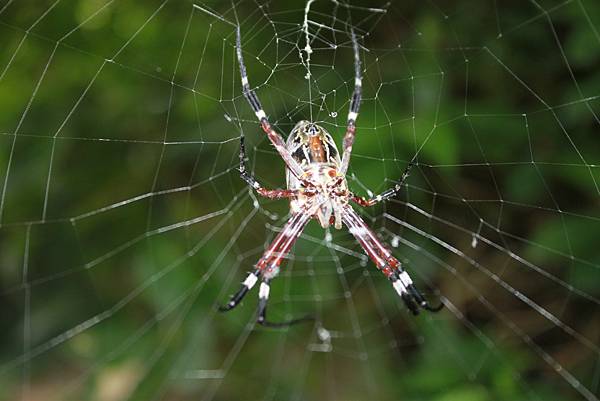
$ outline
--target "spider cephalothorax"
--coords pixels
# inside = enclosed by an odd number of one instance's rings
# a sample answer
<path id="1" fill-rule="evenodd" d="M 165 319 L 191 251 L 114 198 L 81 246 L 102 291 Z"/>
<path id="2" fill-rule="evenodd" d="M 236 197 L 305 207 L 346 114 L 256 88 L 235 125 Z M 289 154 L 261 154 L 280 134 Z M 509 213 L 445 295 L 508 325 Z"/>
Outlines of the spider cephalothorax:
<path id="1" fill-rule="evenodd" d="M 239 26 L 236 31 L 236 51 L 240 69 L 243 94 L 248 101 L 267 136 L 285 163 L 286 171 L 287 189 L 266 190 L 246 169 L 244 138 L 240 138 L 240 176 L 261 195 L 273 199 L 289 198 L 291 217 L 257 263 L 254 270 L 249 274 L 239 290 L 221 310 L 226 311 L 235 307 L 260 278 L 258 323 L 265 325 L 275 326 L 288 325 L 304 319 L 298 319 L 276 324 L 266 321 L 266 306 L 270 289 L 269 283 L 279 272 L 281 263 L 311 218 L 316 218 L 324 229 L 333 224 L 338 230 L 345 224 L 377 267 L 392 283 L 393 287 L 413 314 L 419 314 L 419 308 L 437 312 L 443 305 L 433 308 L 416 288 L 407 272 L 403 270 L 402 265 L 350 205 L 350 200 L 364 207 L 371 206 L 395 196 L 401 190 L 403 182 L 408 176 L 412 163 L 408 165 L 399 182 L 393 187 L 370 199 L 359 198 L 348 190 L 346 176 L 355 136 L 355 125 L 361 101 L 362 85 L 359 48 L 355 33 L 351 34 L 354 53 L 355 85 L 349 108 L 346 131 L 343 142 L 343 152 L 341 156 L 331 135 L 320 125 L 307 121 L 298 122 L 285 142 L 271 125 L 254 90 L 250 88 L 242 53 L 240 31 Z"/>

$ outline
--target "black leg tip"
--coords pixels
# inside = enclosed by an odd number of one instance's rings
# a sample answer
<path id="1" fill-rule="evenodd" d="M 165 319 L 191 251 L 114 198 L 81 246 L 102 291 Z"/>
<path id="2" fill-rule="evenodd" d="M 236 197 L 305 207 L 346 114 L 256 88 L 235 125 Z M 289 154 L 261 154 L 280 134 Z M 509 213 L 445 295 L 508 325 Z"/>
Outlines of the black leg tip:
<path id="1" fill-rule="evenodd" d="M 410 284 L 407 288 L 408 293 L 406 298 L 404 300 L 407 305 L 412 310 L 413 310 L 412 306 L 417 309 L 420 308 L 432 312 L 438 312 L 445 306 L 440 300 L 440 304 L 436 306 L 431 306 L 425 297 L 418 291 L 414 285 Z M 418 314 L 413 311 L 414 315 Z"/>
<path id="2" fill-rule="evenodd" d="M 402 299 L 404 302 L 406 306 L 411 312 L 416 317 L 419 313 L 419 309 L 418 305 L 414 300 L 412 296 L 405 292 L 405 293 L 402 294 Z"/>
<path id="3" fill-rule="evenodd" d="M 225 305 L 223 305 L 219 307 L 219 311 L 224 312 L 228 311 L 234 308 L 240 303 L 244 296 L 248 293 L 249 289 L 249 288 L 244 285 L 242 285 L 242 286 L 238 292 L 231 297 L 229 302 Z"/>
<path id="4" fill-rule="evenodd" d="M 218 308 L 219 312 L 226 312 L 232 310 L 237 304 L 232 301 L 224 305 L 219 306 Z"/>
<path id="5" fill-rule="evenodd" d="M 306 316 L 281 322 L 272 322 L 267 320 L 262 315 L 257 319 L 257 323 L 264 327 L 275 328 L 286 328 L 299 323 L 311 321 L 316 321 L 315 317 L 311 315 L 306 315 Z"/>
<path id="6" fill-rule="evenodd" d="M 440 304 L 434 307 L 429 304 L 428 302 L 424 301 L 420 304 L 422 308 L 431 312 L 439 312 L 442 308 L 443 310 L 444 306 L 443 302 L 440 301 Z"/>

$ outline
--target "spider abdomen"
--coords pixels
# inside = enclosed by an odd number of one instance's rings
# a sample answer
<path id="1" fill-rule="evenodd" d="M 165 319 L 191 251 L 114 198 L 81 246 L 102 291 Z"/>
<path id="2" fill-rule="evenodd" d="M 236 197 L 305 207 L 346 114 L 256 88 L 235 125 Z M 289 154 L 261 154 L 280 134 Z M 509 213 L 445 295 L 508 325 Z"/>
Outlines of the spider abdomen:
<path id="1" fill-rule="evenodd" d="M 341 161 L 338 149 L 331 135 L 322 127 L 316 124 L 303 120 L 295 125 L 286 142 L 286 148 L 297 162 L 303 167 L 312 163 L 330 163 L 339 166 Z"/>

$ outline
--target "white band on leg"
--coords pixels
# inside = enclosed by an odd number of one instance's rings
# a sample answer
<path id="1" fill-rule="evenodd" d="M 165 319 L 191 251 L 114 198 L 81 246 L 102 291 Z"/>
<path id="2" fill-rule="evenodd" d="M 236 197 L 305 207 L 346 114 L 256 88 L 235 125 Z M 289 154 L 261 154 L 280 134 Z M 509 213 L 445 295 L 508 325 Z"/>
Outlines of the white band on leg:
<path id="1" fill-rule="evenodd" d="M 397 280 L 392 283 L 392 284 L 397 293 L 401 296 L 405 293 L 406 293 L 406 289 L 401 280 Z"/>
<path id="2" fill-rule="evenodd" d="M 400 273 L 399 278 L 406 287 L 414 282 L 412 280 L 406 271 L 403 271 L 405 272 Z"/>
<path id="3" fill-rule="evenodd" d="M 264 118 L 266 118 L 266 113 L 262 109 L 260 110 L 259 111 L 255 113 L 258 119 L 261 120 Z"/>
<path id="4" fill-rule="evenodd" d="M 259 298 L 264 299 L 268 299 L 270 290 L 270 286 L 267 283 L 263 282 L 262 282 L 260 286 L 259 293 Z"/>
<path id="5" fill-rule="evenodd" d="M 243 283 L 243 285 L 250 289 L 255 285 L 258 279 L 258 278 L 254 273 L 250 273 L 247 277 Z"/>

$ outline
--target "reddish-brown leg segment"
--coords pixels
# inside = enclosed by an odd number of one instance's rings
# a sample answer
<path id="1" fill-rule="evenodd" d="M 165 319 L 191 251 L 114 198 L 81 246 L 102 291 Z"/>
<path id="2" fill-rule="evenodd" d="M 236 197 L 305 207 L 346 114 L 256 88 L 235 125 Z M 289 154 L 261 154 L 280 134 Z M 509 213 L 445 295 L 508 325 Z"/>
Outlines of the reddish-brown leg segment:
<path id="1" fill-rule="evenodd" d="M 292 156 L 286 147 L 283 138 L 274 130 L 266 117 L 262 117 L 261 121 L 260 119 L 262 129 L 267 135 L 270 141 L 278 152 L 288 168 L 298 179 L 302 180 L 304 172 L 300 165 L 298 163 Z"/>
<path id="2" fill-rule="evenodd" d="M 443 304 L 433 308 L 416 288 L 407 272 L 403 270 L 400 262 L 393 256 L 389 250 L 377 237 L 375 233 L 371 230 L 357 213 L 348 205 L 342 214 L 342 218 L 351 233 L 357 240 L 378 268 L 390 279 L 395 290 L 401 297 L 409 310 L 416 315 L 419 313 L 419 307 L 432 311 L 439 311 L 443 306 Z"/>
<path id="3" fill-rule="evenodd" d="M 263 255 L 256 264 L 256 269 L 248 275 L 238 292 L 232 296 L 228 304 L 220 308 L 221 311 L 227 311 L 232 309 L 237 306 L 249 290 L 255 285 L 259 278 L 262 280 L 259 292 L 258 323 L 263 325 L 273 327 L 286 326 L 308 319 L 304 318 L 278 323 L 274 323 L 266 321 L 266 307 L 269 295 L 270 288 L 269 283 L 278 273 L 282 261 L 287 255 L 295 242 L 302 232 L 304 228 L 311 218 L 311 214 L 307 212 L 294 214 L 265 251 Z"/>
<path id="4" fill-rule="evenodd" d="M 300 235 L 311 217 L 306 213 L 297 213 L 292 216 L 271 244 L 265 251 L 263 255 L 256 265 L 259 274 L 266 278 L 270 279 L 277 275 L 279 267 L 282 261 L 287 255 L 296 240 Z"/>

